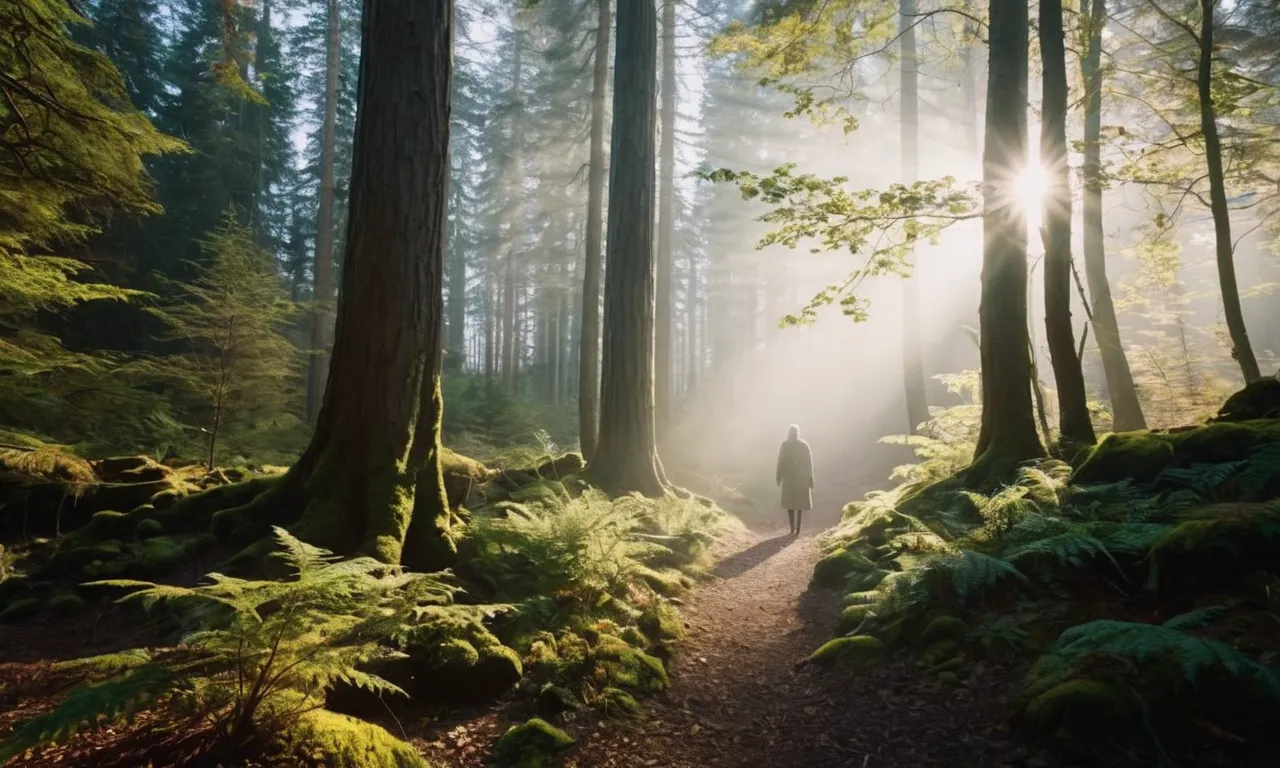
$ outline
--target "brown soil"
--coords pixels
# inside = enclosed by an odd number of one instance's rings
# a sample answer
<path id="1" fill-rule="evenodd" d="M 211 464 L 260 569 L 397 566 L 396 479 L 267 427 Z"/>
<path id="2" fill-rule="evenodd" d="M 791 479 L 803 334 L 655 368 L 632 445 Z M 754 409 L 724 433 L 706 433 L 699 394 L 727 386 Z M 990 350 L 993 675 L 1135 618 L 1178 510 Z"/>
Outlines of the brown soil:
<path id="1" fill-rule="evenodd" d="M 671 665 L 672 689 L 645 701 L 643 715 L 631 721 L 604 721 L 593 713 L 566 716 L 560 724 L 579 741 L 564 757 L 564 765 L 583 768 L 636 766 L 689 767 L 802 766 L 806 768 L 913 766 L 989 767 L 1024 764 L 1003 731 L 1001 703 L 1012 679 L 1007 669 L 980 668 L 966 687 L 944 689 L 902 657 L 866 673 L 821 669 L 801 663 L 829 636 L 839 609 L 839 593 L 806 591 L 818 550 L 810 535 L 792 539 L 783 528 L 764 532 L 744 532 L 723 543 L 729 553 L 715 569 L 716 581 L 700 588 L 683 609 L 689 635 Z M 524 705 L 512 702 L 502 709 L 404 725 L 403 731 L 431 760 L 447 765 L 486 766 L 491 745 L 507 727 L 530 716 Z"/>

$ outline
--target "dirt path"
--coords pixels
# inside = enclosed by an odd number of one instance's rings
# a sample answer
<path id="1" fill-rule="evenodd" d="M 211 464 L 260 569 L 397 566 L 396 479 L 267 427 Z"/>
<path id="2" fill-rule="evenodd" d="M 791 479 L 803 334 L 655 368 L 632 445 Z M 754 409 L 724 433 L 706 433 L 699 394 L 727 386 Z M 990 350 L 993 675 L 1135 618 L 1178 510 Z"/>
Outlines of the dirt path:
<path id="1" fill-rule="evenodd" d="M 1002 671 L 979 672 L 970 687 L 944 689 L 900 658 L 868 674 L 795 666 L 827 638 L 839 609 L 839 594 L 806 592 L 818 548 L 811 533 L 794 539 L 783 529 L 742 533 L 723 543 L 729 552 L 714 571 L 719 580 L 699 588 L 683 608 L 689 634 L 671 665 L 672 689 L 643 702 L 645 713 L 633 722 L 596 722 L 589 714 L 566 725 L 579 742 L 566 757 L 565 765 L 583 768 L 631 767 L 696 768 L 797 766 L 802 768 L 913 766 L 998 767 L 1024 764 L 1001 733 L 1000 693 L 1009 681 Z M 486 746 L 507 727 L 504 716 L 497 713 L 440 729 L 430 743 L 417 742 L 429 756 L 452 765 L 482 765 Z"/>

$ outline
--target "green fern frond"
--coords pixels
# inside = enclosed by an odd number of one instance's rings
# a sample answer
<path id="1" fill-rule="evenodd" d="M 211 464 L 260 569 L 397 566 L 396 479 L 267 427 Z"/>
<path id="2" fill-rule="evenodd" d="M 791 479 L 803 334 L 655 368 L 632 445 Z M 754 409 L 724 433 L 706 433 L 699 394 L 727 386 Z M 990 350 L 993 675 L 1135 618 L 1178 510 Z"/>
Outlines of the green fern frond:
<path id="1" fill-rule="evenodd" d="M 1167 468 L 1158 475 L 1156 480 L 1157 484 L 1184 488 L 1194 493 L 1202 499 L 1211 501 L 1219 498 L 1222 490 L 1232 478 L 1241 472 L 1250 462 L 1247 460 L 1223 463 L 1198 463 L 1186 468 Z"/>
<path id="2" fill-rule="evenodd" d="M 1227 606 L 1221 605 L 1212 605 L 1187 612 L 1173 617 L 1163 622 L 1162 626 L 1171 629 L 1185 632 L 1205 627 L 1228 610 Z"/>
<path id="3" fill-rule="evenodd" d="M 295 575 L 302 575 L 319 569 L 340 559 L 330 551 L 308 544 L 295 537 L 282 527 L 272 526 L 273 535 L 282 549 L 274 555 L 282 560 L 293 569 Z"/>
<path id="4" fill-rule="evenodd" d="M 1244 500 L 1257 500 L 1266 487 L 1280 475 L 1280 441 L 1264 446 L 1250 456 L 1244 469 L 1235 477 L 1234 482 L 1240 498 Z"/>
<path id="5" fill-rule="evenodd" d="M 1274 698 L 1280 698 L 1280 680 L 1276 673 L 1223 642 L 1193 636 L 1177 628 L 1202 622 L 1205 617 L 1197 612 L 1196 617 L 1178 616 L 1161 625 L 1105 620 L 1099 620 L 1072 627 L 1062 633 L 1050 652 L 1070 668 L 1075 667 L 1087 657 L 1098 654 L 1110 654 L 1130 658 L 1139 663 L 1170 657 L 1175 657 L 1186 680 L 1194 685 L 1202 671 L 1218 666 L 1233 676 L 1254 679 Z"/>

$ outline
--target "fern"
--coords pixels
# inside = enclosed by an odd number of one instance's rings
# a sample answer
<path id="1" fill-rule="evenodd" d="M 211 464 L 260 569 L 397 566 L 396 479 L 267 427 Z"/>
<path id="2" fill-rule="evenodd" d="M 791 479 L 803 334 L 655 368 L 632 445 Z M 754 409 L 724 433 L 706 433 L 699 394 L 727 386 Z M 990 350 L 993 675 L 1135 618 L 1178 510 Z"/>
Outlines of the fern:
<path id="1" fill-rule="evenodd" d="M 1155 481 L 1160 485 L 1170 485 L 1187 489 L 1202 499 L 1210 501 L 1219 499 L 1223 488 L 1251 462 L 1247 460 L 1212 464 L 1206 463 L 1193 464 L 1187 468 L 1169 468 L 1162 471 Z"/>
<path id="2" fill-rule="evenodd" d="M 386 694 L 403 694 L 397 686 L 363 669 L 403 655 L 383 643 L 415 622 L 422 604 L 469 614 L 477 609 L 448 606 L 456 589 L 442 582 L 439 575 L 406 573 L 367 557 L 343 561 L 276 528 L 277 555 L 295 571 L 291 581 L 250 581 L 212 573 L 204 584 L 189 588 L 134 581 L 108 581 L 95 584 L 135 590 L 119 600 L 138 603 L 148 610 L 160 602 L 172 603 L 189 628 L 178 647 L 157 654 L 136 650 L 63 663 L 61 669 L 108 677 L 75 690 L 55 711 L 17 727 L 0 754 L 12 755 L 45 741 L 61 740 L 85 725 L 125 719 L 142 707 L 162 701 L 167 709 L 207 721 L 218 738 L 237 744 L 257 734 L 280 734 L 302 715 L 323 705 L 325 693 L 340 682 Z"/>
<path id="3" fill-rule="evenodd" d="M 1215 607 L 1173 617 L 1161 625 L 1107 620 L 1097 620 L 1073 627 L 1063 632 L 1049 653 L 1065 664 L 1061 677 L 1076 669 L 1084 659 L 1101 653 L 1129 658 L 1140 664 L 1163 658 L 1175 657 L 1186 681 L 1193 685 L 1205 670 L 1217 667 L 1236 677 L 1253 679 L 1263 687 L 1272 698 L 1280 698 L 1280 680 L 1274 672 L 1223 642 L 1190 635 L 1184 630 L 1201 627 L 1221 610 Z"/>
<path id="4" fill-rule="evenodd" d="M 1246 500 L 1254 500 L 1259 498 L 1266 488 L 1280 473 L 1280 441 L 1269 444 L 1252 454 L 1243 470 L 1236 476 L 1234 481 L 1240 498 Z"/>

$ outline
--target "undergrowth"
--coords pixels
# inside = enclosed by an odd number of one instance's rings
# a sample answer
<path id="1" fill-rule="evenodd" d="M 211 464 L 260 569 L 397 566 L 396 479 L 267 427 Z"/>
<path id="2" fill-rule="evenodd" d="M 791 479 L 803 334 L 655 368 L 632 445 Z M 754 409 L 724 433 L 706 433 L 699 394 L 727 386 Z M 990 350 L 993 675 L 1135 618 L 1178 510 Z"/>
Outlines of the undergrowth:
<path id="1" fill-rule="evenodd" d="M 1244 764 L 1278 746 L 1265 714 L 1280 706 L 1280 674 L 1276 667 L 1280 620 L 1275 589 L 1280 551 L 1280 430 L 1273 421 L 1210 425 L 1172 433 L 1134 433 L 1109 437 L 1076 468 L 1050 459 L 1020 468 L 1017 478 L 990 494 L 972 493 L 942 470 L 952 454 L 930 447 L 922 456 L 925 469 L 897 473 L 908 482 L 847 506 L 841 522 L 821 539 L 825 555 L 814 571 L 815 584 L 844 588 L 846 607 L 837 628 L 845 636 L 870 636 L 915 655 L 920 666 L 941 679 L 963 678 L 978 657 L 1037 660 L 1018 699 L 1016 720 L 1039 743 L 1091 764 Z"/>

